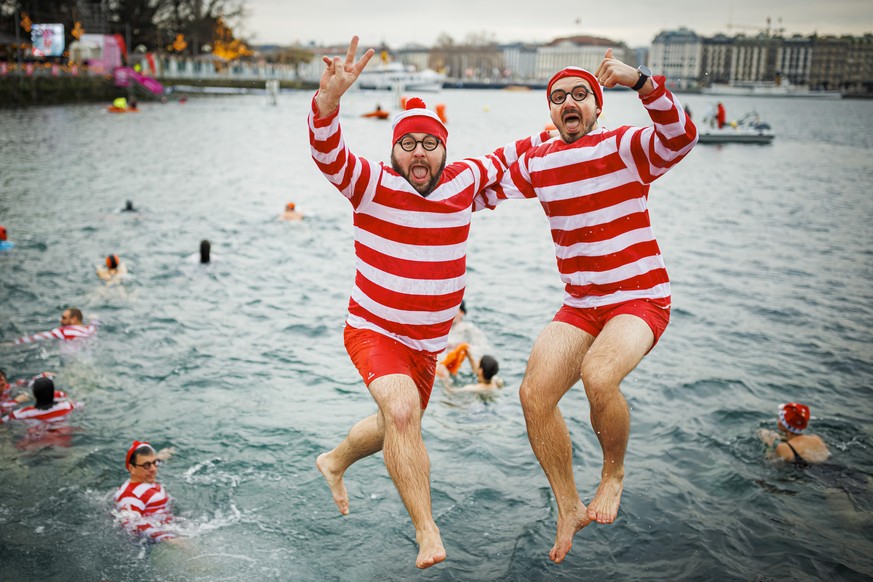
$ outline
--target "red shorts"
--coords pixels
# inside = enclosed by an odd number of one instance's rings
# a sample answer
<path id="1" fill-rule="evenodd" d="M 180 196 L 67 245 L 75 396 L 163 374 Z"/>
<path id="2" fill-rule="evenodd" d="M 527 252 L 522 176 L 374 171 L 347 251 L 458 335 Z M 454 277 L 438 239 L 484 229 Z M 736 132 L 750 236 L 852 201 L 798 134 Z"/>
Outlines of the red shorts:
<path id="1" fill-rule="evenodd" d="M 370 330 L 362 330 L 346 325 L 344 332 L 344 344 L 353 363 L 367 386 L 374 380 L 380 377 L 392 374 L 402 374 L 411 378 L 418 389 L 422 411 L 427 407 L 435 379 L 437 356 L 429 353 L 415 350 L 395 340 Z"/>
<path id="2" fill-rule="evenodd" d="M 668 325 L 670 317 L 670 299 L 656 299 L 634 300 L 618 304 L 585 309 L 563 305 L 552 320 L 566 323 L 583 330 L 595 337 L 600 333 L 607 322 L 615 316 L 623 314 L 629 314 L 640 318 L 649 326 L 655 336 L 652 347 L 656 344 Z"/>

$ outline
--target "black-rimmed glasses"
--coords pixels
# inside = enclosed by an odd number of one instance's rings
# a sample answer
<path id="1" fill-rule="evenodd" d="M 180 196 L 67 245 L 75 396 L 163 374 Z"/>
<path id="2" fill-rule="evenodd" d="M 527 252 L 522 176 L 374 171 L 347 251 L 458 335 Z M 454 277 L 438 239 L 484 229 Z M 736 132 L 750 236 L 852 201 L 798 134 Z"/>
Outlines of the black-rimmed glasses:
<path id="1" fill-rule="evenodd" d="M 585 85 L 579 85 L 572 88 L 569 93 L 561 89 L 557 89 L 550 94 L 549 97 L 550 102 L 556 105 L 564 103 L 569 94 L 576 102 L 582 102 L 591 92 Z"/>
<path id="2" fill-rule="evenodd" d="M 140 467 L 146 470 L 150 470 L 153 466 L 156 468 L 158 467 L 163 463 L 159 460 L 155 460 L 153 461 L 149 461 L 138 465 L 134 463 L 130 464 L 135 467 Z"/>
<path id="3" fill-rule="evenodd" d="M 425 136 L 422 140 L 417 140 L 412 136 L 407 134 L 396 142 L 405 152 L 413 152 L 419 143 L 420 143 L 425 151 L 434 151 L 439 146 L 440 141 L 437 137 L 430 135 Z"/>

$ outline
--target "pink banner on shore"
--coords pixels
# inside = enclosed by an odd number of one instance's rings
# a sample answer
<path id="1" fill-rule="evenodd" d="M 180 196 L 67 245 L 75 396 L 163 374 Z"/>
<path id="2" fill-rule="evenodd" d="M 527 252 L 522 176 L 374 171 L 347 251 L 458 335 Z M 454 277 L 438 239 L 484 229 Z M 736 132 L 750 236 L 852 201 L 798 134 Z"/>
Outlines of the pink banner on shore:
<path id="1" fill-rule="evenodd" d="M 34 65 L 31 63 L 27 63 L 25 66 L 25 71 L 27 76 L 31 76 L 33 74 L 34 70 Z"/>

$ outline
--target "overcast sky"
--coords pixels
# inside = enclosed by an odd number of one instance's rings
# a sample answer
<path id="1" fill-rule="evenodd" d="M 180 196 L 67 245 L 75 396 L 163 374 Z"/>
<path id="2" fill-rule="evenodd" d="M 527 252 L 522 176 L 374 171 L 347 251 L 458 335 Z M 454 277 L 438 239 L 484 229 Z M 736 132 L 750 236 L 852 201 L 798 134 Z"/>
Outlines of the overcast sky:
<path id="1" fill-rule="evenodd" d="M 446 33 L 457 41 L 462 41 L 470 34 L 486 34 L 498 42 L 546 42 L 560 36 L 587 34 L 626 42 L 630 46 L 648 46 L 659 31 L 685 26 L 706 37 L 718 32 L 756 34 L 756 27 L 765 28 L 768 16 L 773 27 L 782 26 L 786 33 L 853 34 L 873 33 L 873 0 L 732 0 L 710 2 L 705 0 L 629 0 L 584 2 L 579 0 L 503 0 L 491 2 L 472 0 L 441 0 L 426 2 L 394 0 L 349 0 L 293 2 L 286 0 L 245 0 L 249 13 L 241 32 L 254 44 L 345 43 L 354 34 L 358 34 L 364 44 L 385 43 L 395 49 L 413 41 L 430 47 L 441 33 Z"/>

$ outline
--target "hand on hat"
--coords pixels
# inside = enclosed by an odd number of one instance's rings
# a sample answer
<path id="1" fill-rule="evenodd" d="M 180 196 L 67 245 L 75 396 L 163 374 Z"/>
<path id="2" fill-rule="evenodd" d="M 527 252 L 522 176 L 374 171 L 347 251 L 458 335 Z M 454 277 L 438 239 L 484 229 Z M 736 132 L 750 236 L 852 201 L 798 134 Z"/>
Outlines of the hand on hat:
<path id="1" fill-rule="evenodd" d="M 321 77 L 318 95 L 316 97 L 316 103 L 318 107 L 320 116 L 330 115 L 338 108 L 340 98 L 356 80 L 368 63 L 370 59 L 376 52 L 371 48 L 356 62 L 355 55 L 359 40 L 358 36 L 353 36 L 350 43 L 345 60 L 338 56 L 330 57 L 326 56 L 322 57 L 326 67 Z"/>
<path id="2" fill-rule="evenodd" d="M 595 72 L 595 74 L 601 85 L 607 88 L 612 88 L 618 85 L 628 87 L 633 87 L 640 78 L 638 70 L 633 67 L 622 62 L 614 57 L 611 47 L 606 52 L 602 61 Z"/>

